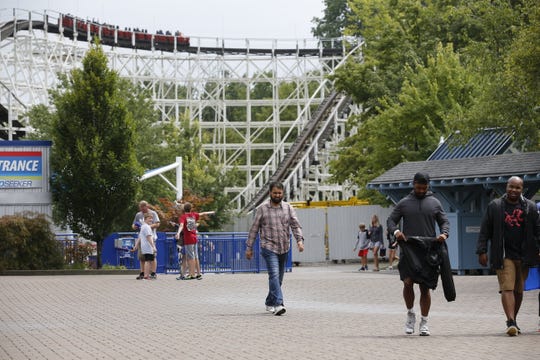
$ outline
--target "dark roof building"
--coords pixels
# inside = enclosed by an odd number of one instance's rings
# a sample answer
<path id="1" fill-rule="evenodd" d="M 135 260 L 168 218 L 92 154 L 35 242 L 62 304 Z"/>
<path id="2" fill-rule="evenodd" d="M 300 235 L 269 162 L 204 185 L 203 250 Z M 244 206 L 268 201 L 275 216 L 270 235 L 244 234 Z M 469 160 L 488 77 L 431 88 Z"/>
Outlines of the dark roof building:
<path id="1" fill-rule="evenodd" d="M 451 224 L 451 234 L 447 242 L 449 246 L 452 268 L 460 271 L 480 268 L 475 252 L 476 242 L 482 215 L 489 201 L 505 193 L 506 183 L 511 176 L 520 176 L 524 181 L 524 196 L 531 198 L 540 190 L 540 152 L 511 152 L 511 136 L 500 129 L 489 129 L 480 133 L 464 145 L 450 145 L 455 141 L 452 136 L 438 147 L 427 161 L 406 162 L 399 164 L 368 183 L 368 188 L 377 190 L 396 203 L 412 190 L 412 180 L 415 173 L 420 172 L 428 173 L 430 177 L 430 187 L 447 211 Z"/>
<path id="2" fill-rule="evenodd" d="M 421 171 L 430 174 L 430 185 L 433 191 L 440 191 L 444 188 L 449 189 L 461 187 L 465 187 L 464 191 L 471 191 L 476 186 L 486 189 L 493 189 L 499 195 L 504 194 L 506 183 L 509 178 L 516 175 L 522 177 L 525 183 L 524 196 L 531 198 L 540 188 L 540 152 L 506 154 L 473 158 L 442 160 L 433 160 L 401 163 L 373 180 L 368 184 L 369 188 L 378 190 L 396 202 L 412 189 L 412 179 L 415 173 Z"/>

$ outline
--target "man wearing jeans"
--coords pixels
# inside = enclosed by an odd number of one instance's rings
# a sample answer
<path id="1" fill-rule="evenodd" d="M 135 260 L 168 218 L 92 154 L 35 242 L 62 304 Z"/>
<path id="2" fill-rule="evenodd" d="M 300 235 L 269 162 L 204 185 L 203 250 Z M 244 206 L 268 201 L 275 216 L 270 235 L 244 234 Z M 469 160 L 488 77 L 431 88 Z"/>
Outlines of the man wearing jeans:
<path id="1" fill-rule="evenodd" d="M 284 305 L 281 287 L 285 270 L 285 265 L 290 249 L 290 232 L 292 231 L 300 253 L 304 250 L 302 229 L 295 212 L 294 208 L 288 203 L 283 201 L 283 184 L 279 182 L 272 182 L 269 187 L 269 192 L 270 200 L 264 203 L 258 208 L 246 242 L 246 259 L 251 260 L 253 254 L 252 247 L 258 233 L 260 240 L 261 254 L 266 262 L 269 281 L 269 291 L 265 301 L 266 310 L 277 316 L 283 315 L 286 311 Z"/>

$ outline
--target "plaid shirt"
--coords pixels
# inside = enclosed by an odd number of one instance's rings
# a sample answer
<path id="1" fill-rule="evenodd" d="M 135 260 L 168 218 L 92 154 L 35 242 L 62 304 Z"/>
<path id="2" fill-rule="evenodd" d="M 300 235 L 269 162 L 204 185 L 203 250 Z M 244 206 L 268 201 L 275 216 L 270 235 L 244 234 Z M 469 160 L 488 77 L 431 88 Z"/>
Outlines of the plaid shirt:
<path id="1" fill-rule="evenodd" d="M 282 254 L 290 251 L 290 230 L 291 230 L 297 242 L 303 241 L 302 227 L 299 222 L 294 208 L 288 203 L 282 201 L 278 206 L 272 206 L 271 201 L 264 203 L 257 209 L 254 221 L 249 232 L 248 238 L 246 242 L 247 247 L 251 248 L 258 234 L 260 235 L 260 246 L 277 254 Z"/>

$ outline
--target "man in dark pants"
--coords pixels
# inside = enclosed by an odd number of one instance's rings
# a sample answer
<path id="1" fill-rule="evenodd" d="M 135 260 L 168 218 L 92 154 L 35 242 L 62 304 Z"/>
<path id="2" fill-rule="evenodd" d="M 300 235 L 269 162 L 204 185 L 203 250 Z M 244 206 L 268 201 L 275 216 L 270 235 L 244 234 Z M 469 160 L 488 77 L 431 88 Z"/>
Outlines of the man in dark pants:
<path id="1" fill-rule="evenodd" d="M 479 263 L 483 266 L 488 266 L 488 242 L 490 242 L 490 267 L 496 271 L 499 284 L 502 305 L 507 319 L 506 324 L 506 333 L 510 336 L 515 336 L 521 332 L 515 321 L 523 299 L 524 284 L 528 274 L 528 267 L 537 265 L 539 252 L 540 224 L 539 214 L 534 203 L 522 196 L 524 182 L 520 177 L 512 176 L 507 183 L 505 195 L 490 202 L 482 221 L 477 244 L 477 253 L 479 257 Z"/>
<path id="2" fill-rule="evenodd" d="M 269 282 L 269 291 L 265 301 L 266 310 L 278 316 L 283 315 L 286 311 L 283 301 L 283 296 L 281 288 L 285 270 L 285 265 L 290 249 L 290 232 L 292 231 L 297 243 L 298 249 L 301 253 L 304 249 L 302 229 L 299 222 L 294 209 L 289 203 L 283 201 L 283 184 L 279 182 L 270 183 L 269 190 L 270 200 L 264 203 L 258 208 L 246 242 L 246 259 L 251 260 L 253 254 L 252 247 L 258 233 L 260 241 L 261 254 L 266 262 Z"/>
<path id="3" fill-rule="evenodd" d="M 407 237 L 426 237 L 437 238 L 437 241 L 443 242 L 448 238 L 449 230 L 449 222 L 440 202 L 429 189 L 429 175 L 425 173 L 415 173 L 413 180 L 413 191 L 397 203 L 387 221 L 387 227 L 389 232 L 393 233 L 398 243 L 407 241 Z M 408 334 L 414 333 L 416 318 L 413 308 L 415 299 L 413 275 L 406 264 L 411 262 L 406 253 L 402 251 L 399 266 L 400 278 L 403 282 L 403 296 L 408 312 L 404 331 Z M 421 318 L 419 332 L 421 336 L 429 336 L 430 332 L 427 324 L 431 301 L 430 287 L 425 283 L 419 282 L 421 296 L 420 300 Z M 403 231 L 398 230 L 399 220 L 403 220 Z M 435 223 L 439 226 L 440 234 L 436 235 Z"/>

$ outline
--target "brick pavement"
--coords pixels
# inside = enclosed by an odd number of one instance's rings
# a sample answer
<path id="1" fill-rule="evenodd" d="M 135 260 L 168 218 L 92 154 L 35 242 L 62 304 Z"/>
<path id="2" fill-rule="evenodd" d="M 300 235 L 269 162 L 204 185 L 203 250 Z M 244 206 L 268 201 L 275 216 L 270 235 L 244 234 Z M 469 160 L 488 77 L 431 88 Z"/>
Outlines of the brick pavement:
<path id="1" fill-rule="evenodd" d="M 0 359 L 305 359 L 531 359 L 540 357 L 540 334 L 536 330 L 538 319 L 537 291 L 526 292 L 518 321 L 523 334 L 512 339 L 504 334 L 504 317 L 497 292 L 496 279 L 492 276 L 456 276 L 457 301 L 446 303 L 440 285 L 432 295 L 432 310 L 430 316 L 431 336 L 405 335 L 403 331 L 405 312 L 401 296 L 401 284 L 397 272 L 359 273 L 356 264 L 298 267 L 285 275 L 284 286 L 287 313 L 280 318 L 264 312 L 264 300 L 267 289 L 266 274 L 206 274 L 202 281 L 176 281 L 174 275 L 160 275 L 157 281 L 138 281 L 131 275 L 0 276 Z"/>

